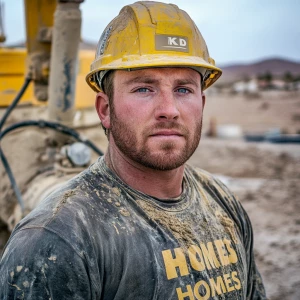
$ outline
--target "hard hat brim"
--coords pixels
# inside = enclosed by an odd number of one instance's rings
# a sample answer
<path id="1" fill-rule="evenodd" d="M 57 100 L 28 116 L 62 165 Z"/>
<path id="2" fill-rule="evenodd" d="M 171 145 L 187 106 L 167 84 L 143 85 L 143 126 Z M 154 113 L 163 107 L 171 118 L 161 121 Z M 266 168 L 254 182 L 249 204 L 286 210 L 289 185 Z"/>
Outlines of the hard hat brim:
<path id="1" fill-rule="evenodd" d="M 211 71 L 209 75 L 204 78 L 205 84 L 203 89 L 207 88 L 215 82 L 222 74 L 222 70 L 211 64 L 206 61 L 200 57 L 195 56 L 171 55 L 150 55 L 132 55 L 124 57 L 121 59 L 115 60 L 107 64 L 104 63 L 105 57 L 94 61 L 91 66 L 91 72 L 86 76 L 86 80 L 89 86 L 96 92 L 102 91 L 98 85 L 94 80 L 94 76 L 93 75 L 97 72 L 107 70 L 138 69 L 144 68 L 159 67 L 188 67 L 195 68 L 199 67 Z"/>

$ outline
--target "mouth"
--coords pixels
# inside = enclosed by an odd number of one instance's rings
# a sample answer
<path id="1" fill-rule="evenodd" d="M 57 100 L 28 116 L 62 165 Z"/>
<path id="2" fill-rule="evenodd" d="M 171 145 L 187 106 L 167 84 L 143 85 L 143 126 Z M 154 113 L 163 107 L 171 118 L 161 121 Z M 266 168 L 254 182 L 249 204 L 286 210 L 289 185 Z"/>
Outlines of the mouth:
<path id="1" fill-rule="evenodd" d="M 176 136 L 180 137 L 184 135 L 183 134 L 179 132 L 174 130 L 164 129 L 165 130 L 160 130 L 150 135 L 150 136 L 159 137 L 171 137 L 175 136 L 176 138 Z"/>
<path id="2" fill-rule="evenodd" d="M 184 138 L 184 135 L 179 131 L 172 129 L 162 129 L 157 131 L 156 131 L 150 135 L 150 138 L 157 141 L 164 142 L 176 142 L 176 143 L 180 141 Z"/>

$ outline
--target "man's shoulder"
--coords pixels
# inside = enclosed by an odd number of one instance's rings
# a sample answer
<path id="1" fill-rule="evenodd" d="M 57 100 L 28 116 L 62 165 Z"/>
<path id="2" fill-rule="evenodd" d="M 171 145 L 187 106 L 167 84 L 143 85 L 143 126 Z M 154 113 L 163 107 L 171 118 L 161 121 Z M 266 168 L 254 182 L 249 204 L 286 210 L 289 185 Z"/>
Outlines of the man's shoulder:
<path id="1" fill-rule="evenodd" d="M 205 190 L 210 196 L 209 198 L 216 202 L 223 207 L 235 214 L 240 214 L 241 210 L 241 205 L 239 201 L 231 190 L 216 176 L 202 169 L 188 166 L 187 170 L 187 174 L 188 180 L 193 180 L 197 187 L 202 190 Z"/>
<path id="2" fill-rule="evenodd" d="M 32 249 L 38 248 L 39 240 L 47 240 L 51 245 L 52 241 L 59 242 L 60 247 L 64 247 L 64 245 L 79 255 L 84 251 L 91 253 L 96 240 L 101 241 L 107 236 L 111 236 L 114 227 L 110 225 L 120 210 L 111 194 L 118 196 L 118 193 L 114 193 L 116 188 L 115 183 L 111 182 L 102 173 L 98 174 L 89 168 L 64 184 L 41 201 L 39 205 L 18 223 L 11 235 L 8 246 L 11 250 L 12 245 L 19 245 L 20 235 L 26 240 L 31 241 L 32 245 L 25 244 Z M 97 249 L 102 246 L 97 242 Z"/>
<path id="3" fill-rule="evenodd" d="M 196 180 L 199 184 L 204 185 L 219 185 L 220 183 L 224 186 L 217 177 L 207 171 L 202 169 L 198 167 L 194 167 L 189 165 L 186 166 L 186 171 L 187 177 L 188 179 L 192 179 Z"/>
<path id="4" fill-rule="evenodd" d="M 104 206 L 110 196 L 111 191 L 114 187 L 103 174 L 97 174 L 90 169 L 87 169 L 70 180 L 54 191 L 44 199 L 42 199 L 38 206 L 25 217 L 16 227 L 14 232 L 27 229 L 38 228 L 49 230 L 53 232 L 59 232 L 60 236 L 66 234 L 66 238 L 75 228 L 79 228 L 83 231 L 89 231 L 95 221 L 93 216 L 97 215 L 100 221 L 106 218 L 104 215 L 109 215 L 109 210 Z"/>

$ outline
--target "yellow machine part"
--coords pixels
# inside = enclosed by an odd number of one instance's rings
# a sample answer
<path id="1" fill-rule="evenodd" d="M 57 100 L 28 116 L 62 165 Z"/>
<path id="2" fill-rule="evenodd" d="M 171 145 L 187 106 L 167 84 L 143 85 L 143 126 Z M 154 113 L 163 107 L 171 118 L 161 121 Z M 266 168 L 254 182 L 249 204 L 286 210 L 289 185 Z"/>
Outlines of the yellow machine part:
<path id="1" fill-rule="evenodd" d="M 47 29 L 50 29 L 53 25 L 53 16 L 56 6 L 56 0 L 24 0 L 25 8 L 26 26 L 27 46 L 29 53 L 40 51 L 47 52 L 50 54 L 51 48 L 51 40 L 47 40 Z"/>
<path id="2" fill-rule="evenodd" d="M 27 52 L 25 48 L 0 48 L 0 107 L 7 106 L 13 101 L 24 82 L 26 70 L 26 66 Z M 94 104 L 95 94 L 86 83 L 85 79 L 86 75 L 89 71 L 90 65 L 94 59 L 94 51 L 90 50 L 81 50 L 79 53 L 78 70 L 76 84 L 76 91 L 75 104 L 76 108 L 92 107 Z M 47 102 L 40 102 L 35 98 L 33 90 L 33 84 L 31 83 L 21 99 L 20 103 L 30 103 L 34 105 L 47 105 Z"/>
<path id="3" fill-rule="evenodd" d="M 8 106 L 13 100 L 22 86 L 24 82 L 25 75 L 25 71 L 26 49 L 20 49 L 0 48 L 0 106 Z M 23 96 L 21 102 L 33 103 L 33 88 L 32 84 L 30 84 Z"/>

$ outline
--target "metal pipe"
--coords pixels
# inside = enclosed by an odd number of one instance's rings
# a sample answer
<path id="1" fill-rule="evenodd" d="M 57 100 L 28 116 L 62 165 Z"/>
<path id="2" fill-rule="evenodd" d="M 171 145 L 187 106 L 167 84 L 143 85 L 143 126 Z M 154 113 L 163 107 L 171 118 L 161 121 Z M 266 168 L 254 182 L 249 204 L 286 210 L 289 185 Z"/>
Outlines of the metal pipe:
<path id="1" fill-rule="evenodd" d="M 49 86 L 49 93 L 48 110 L 49 120 L 61 122 L 66 125 L 72 125 L 74 116 L 75 88 L 77 71 L 78 57 L 78 52 L 80 40 L 81 22 L 81 13 L 78 2 L 82 2 L 83 1 L 73 2 L 58 2 L 54 16 L 54 24 L 52 41 Z"/>
<path id="2" fill-rule="evenodd" d="M 4 2 L 3 4 L 0 0 L 0 43 L 6 42 L 5 41 L 6 39 L 4 27 Z"/>

